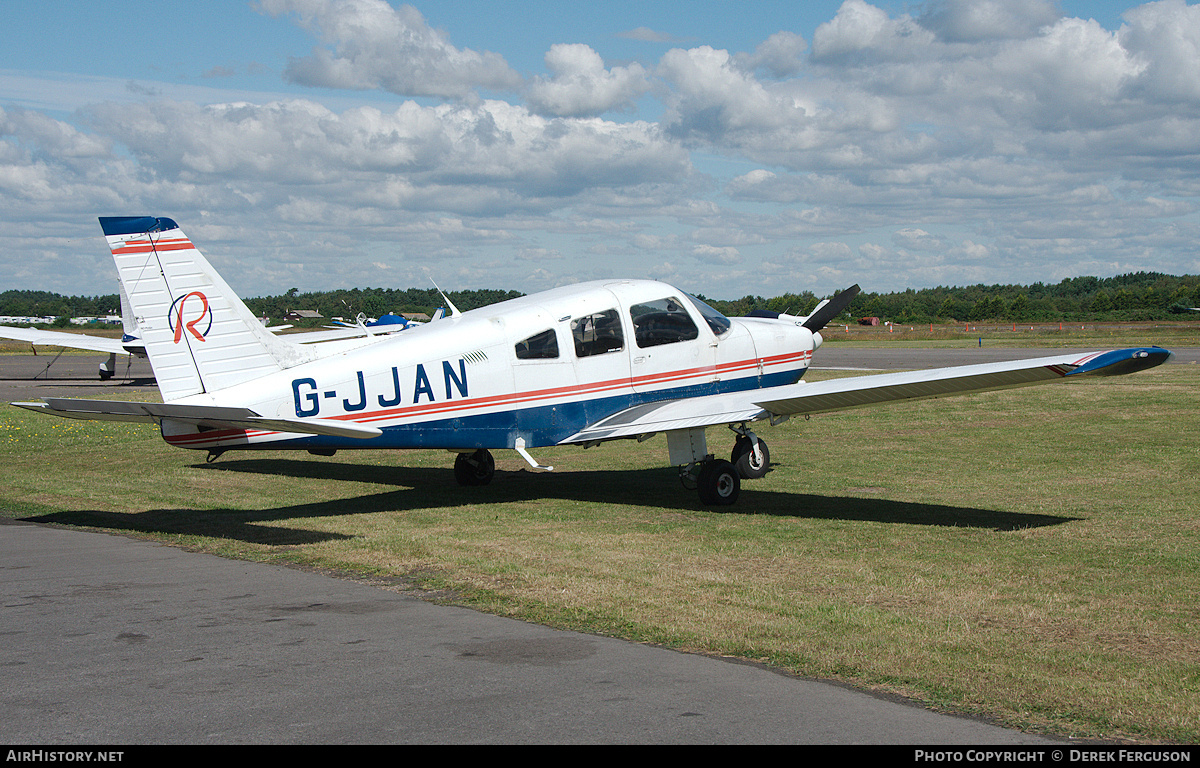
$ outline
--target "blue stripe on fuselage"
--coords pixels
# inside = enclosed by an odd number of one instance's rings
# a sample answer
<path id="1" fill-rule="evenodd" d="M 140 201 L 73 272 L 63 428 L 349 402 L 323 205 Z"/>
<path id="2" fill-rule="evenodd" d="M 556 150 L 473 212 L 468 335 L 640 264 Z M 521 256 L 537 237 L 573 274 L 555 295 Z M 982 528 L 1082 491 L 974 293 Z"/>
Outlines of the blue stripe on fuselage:
<path id="1" fill-rule="evenodd" d="M 501 449 L 512 448 L 517 437 L 524 437 L 527 447 L 555 445 L 589 425 L 633 406 L 660 401 L 749 390 L 795 383 L 804 375 L 806 368 L 770 374 L 642 393 L 627 393 L 616 396 L 572 401 L 469 416 L 456 417 L 381 427 L 383 435 L 369 440 L 324 436 L 313 436 L 283 441 L 236 445 L 222 445 L 221 449 L 316 449 L 477 448 Z M 194 446 L 206 450 L 211 446 Z"/>

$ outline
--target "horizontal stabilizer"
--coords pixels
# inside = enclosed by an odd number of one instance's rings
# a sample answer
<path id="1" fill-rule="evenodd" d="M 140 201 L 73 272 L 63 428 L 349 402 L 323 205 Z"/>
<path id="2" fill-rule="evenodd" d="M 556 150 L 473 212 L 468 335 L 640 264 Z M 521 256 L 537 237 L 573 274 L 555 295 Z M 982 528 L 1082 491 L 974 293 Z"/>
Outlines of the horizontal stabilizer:
<path id="1" fill-rule="evenodd" d="M 53 398 L 46 398 L 44 403 L 18 402 L 12 405 L 43 413 L 74 419 L 160 423 L 165 419 L 205 427 L 250 430 L 269 430 L 288 433 L 321 435 L 365 439 L 376 437 L 382 434 L 381 430 L 351 422 L 328 419 L 291 419 L 262 417 L 248 408 L 175 404 Z"/>

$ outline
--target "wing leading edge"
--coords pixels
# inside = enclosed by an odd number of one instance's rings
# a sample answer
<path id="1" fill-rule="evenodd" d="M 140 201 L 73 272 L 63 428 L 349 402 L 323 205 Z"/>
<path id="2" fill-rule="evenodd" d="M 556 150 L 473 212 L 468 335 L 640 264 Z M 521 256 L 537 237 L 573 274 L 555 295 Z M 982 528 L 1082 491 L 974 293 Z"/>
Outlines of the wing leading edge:
<path id="1" fill-rule="evenodd" d="M 674 430 L 765 420 L 771 418 L 856 408 L 891 402 L 922 399 L 1043 384 L 1079 376 L 1122 375 L 1154 367 L 1170 360 L 1174 353 L 1156 346 L 1093 353 L 1080 357 L 1078 353 L 1025 360 L 843 378 L 734 393 L 672 400 L 635 406 L 601 420 L 566 439 L 561 444 L 578 444 Z"/>

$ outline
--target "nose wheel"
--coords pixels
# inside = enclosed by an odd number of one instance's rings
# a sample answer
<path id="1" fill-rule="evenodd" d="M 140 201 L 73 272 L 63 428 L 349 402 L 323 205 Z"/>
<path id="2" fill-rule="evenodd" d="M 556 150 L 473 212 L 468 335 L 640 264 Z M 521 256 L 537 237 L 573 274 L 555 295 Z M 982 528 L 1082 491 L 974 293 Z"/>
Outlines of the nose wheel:
<path id="1" fill-rule="evenodd" d="M 481 486 L 489 484 L 494 476 L 495 466 L 494 459 L 489 451 L 485 449 L 480 449 L 470 453 L 459 453 L 455 461 L 454 470 L 455 478 L 459 485 L 468 486 Z"/>
<path id="2" fill-rule="evenodd" d="M 766 475 L 769 470 L 770 456 L 766 443 L 760 439 L 744 435 L 740 435 L 736 440 L 731 456 L 731 462 L 735 467 L 740 477 L 744 479 L 759 479 Z"/>

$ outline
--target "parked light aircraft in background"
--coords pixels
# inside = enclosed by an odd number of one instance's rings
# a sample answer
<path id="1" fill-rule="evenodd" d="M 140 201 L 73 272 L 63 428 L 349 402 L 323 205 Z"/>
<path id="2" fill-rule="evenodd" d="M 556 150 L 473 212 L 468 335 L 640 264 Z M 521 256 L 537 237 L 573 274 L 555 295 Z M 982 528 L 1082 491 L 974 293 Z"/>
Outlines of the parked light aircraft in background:
<path id="1" fill-rule="evenodd" d="M 1157 347 L 1058 355 L 1029 360 L 806 382 L 800 381 L 821 341 L 820 330 L 849 304 L 859 287 L 847 289 L 804 318 L 774 313 L 730 320 L 698 299 L 665 283 L 643 280 L 610 280 L 564 287 L 461 313 L 383 339 L 359 337 L 311 345 L 296 344 L 265 329 L 170 218 L 119 217 L 99 219 L 128 294 L 164 403 L 49 398 L 16 406 L 69 418 L 153 422 L 171 445 L 208 451 L 210 459 L 232 449 L 301 449 L 325 456 L 349 448 L 439 448 L 456 452 L 455 477 L 463 485 L 486 485 L 494 475 L 493 449 L 513 449 L 535 468 L 549 470 L 530 455 L 529 449 L 557 445 L 593 446 L 606 441 L 665 434 L 670 461 L 707 504 L 733 504 L 744 478 L 762 477 L 769 467 L 769 450 L 750 427 L 798 415 L 900 401 L 1138 371 L 1167 362 L 1173 353 Z M 730 461 L 709 454 L 705 429 L 727 425 L 736 433 Z"/>
<path id="2" fill-rule="evenodd" d="M 119 284 L 119 288 L 122 316 L 123 333 L 120 339 L 59 331 L 0 326 L 0 337 L 29 342 L 31 346 L 42 345 L 103 352 L 108 353 L 108 359 L 99 365 L 99 375 L 102 380 L 112 379 L 116 371 L 116 355 L 146 357 L 146 350 L 140 339 L 123 285 Z M 46 366 L 47 371 L 57 357 Z"/>
<path id="3" fill-rule="evenodd" d="M 110 380 L 116 373 L 116 355 L 147 357 L 145 346 L 141 339 L 136 319 L 130 308 L 123 284 L 119 282 L 123 330 L 122 339 L 59 331 L 0 326 L 0 338 L 25 341 L 34 346 L 57 346 L 66 349 L 79 349 L 109 353 L 108 359 L 99 365 L 100 380 Z M 360 316 L 354 324 L 342 322 L 322 330 L 295 333 L 288 336 L 290 341 L 302 344 L 315 344 L 358 337 L 378 339 L 421 323 L 411 323 L 396 315 L 386 315 L 379 320 L 367 322 L 365 316 Z M 292 328 L 291 325 L 267 326 L 273 334 Z M 57 355 L 46 367 L 46 372 L 57 359 Z"/>

